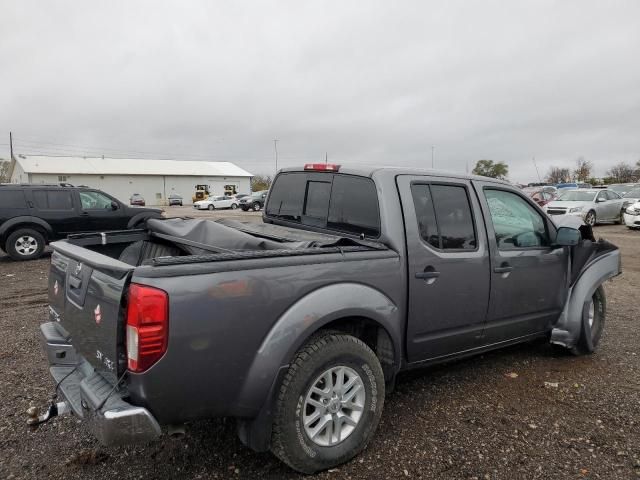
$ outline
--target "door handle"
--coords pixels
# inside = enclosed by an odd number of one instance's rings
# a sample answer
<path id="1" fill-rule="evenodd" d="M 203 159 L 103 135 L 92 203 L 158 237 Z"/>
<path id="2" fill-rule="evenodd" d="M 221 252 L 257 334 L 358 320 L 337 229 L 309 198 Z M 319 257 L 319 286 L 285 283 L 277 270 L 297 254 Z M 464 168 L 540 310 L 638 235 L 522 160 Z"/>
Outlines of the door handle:
<path id="1" fill-rule="evenodd" d="M 498 267 L 494 267 L 494 272 L 497 273 L 508 273 L 513 271 L 513 267 L 508 264 L 502 264 L 502 265 Z"/>
<path id="2" fill-rule="evenodd" d="M 88 216 L 89 215 L 88 212 L 83 211 L 80 215 L 84 216 Z"/>
<path id="3" fill-rule="evenodd" d="M 415 273 L 415 278 L 422 279 L 432 279 L 437 278 L 440 276 L 440 272 L 436 271 L 422 271 L 424 272 L 419 272 Z"/>

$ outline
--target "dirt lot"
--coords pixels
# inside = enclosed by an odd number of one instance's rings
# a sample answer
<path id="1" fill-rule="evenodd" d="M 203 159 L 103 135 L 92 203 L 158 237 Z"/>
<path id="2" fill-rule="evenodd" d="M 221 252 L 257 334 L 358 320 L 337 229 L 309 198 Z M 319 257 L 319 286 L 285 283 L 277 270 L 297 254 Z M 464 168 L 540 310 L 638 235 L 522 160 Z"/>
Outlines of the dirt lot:
<path id="1" fill-rule="evenodd" d="M 377 435 L 363 455 L 336 470 L 321 474 L 318 478 L 442 478 L 446 479 L 583 478 L 621 479 L 640 478 L 640 339 L 638 297 L 640 282 L 640 232 L 631 232 L 620 226 L 597 227 L 596 234 L 607 238 L 622 248 L 624 274 L 607 284 L 608 308 L 607 326 L 598 354 L 579 358 L 557 353 L 544 343 L 528 344 L 439 367 L 401 375 L 396 392 L 388 398 Z M 122 448 L 101 448 L 75 417 L 58 418 L 33 431 L 26 426 L 24 413 L 31 404 L 43 405 L 53 387 L 38 340 L 38 326 L 46 317 L 46 286 L 49 258 L 17 264 L 0 253 L 0 390 L 4 393 L 0 408 L 0 478 L 170 478 L 174 479 L 225 478 L 298 478 L 269 454 L 255 454 L 243 446 L 236 437 L 233 420 L 213 420 L 190 425 L 183 440 L 165 438 L 146 446 Z M 167 214 L 193 215 L 191 207 L 172 208 Z M 259 215 L 237 212 L 238 216 L 259 221 Z"/>

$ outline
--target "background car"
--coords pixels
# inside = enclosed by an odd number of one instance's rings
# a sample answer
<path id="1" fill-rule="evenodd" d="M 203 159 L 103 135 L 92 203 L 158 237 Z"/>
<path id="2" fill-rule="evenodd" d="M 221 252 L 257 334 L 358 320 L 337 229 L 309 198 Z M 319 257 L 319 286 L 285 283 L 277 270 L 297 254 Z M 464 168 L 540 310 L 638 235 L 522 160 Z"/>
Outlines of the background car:
<path id="1" fill-rule="evenodd" d="M 140 206 L 144 206 L 146 205 L 145 200 L 143 196 L 137 193 L 134 193 L 130 198 L 130 205 Z"/>
<path id="2" fill-rule="evenodd" d="M 194 203 L 194 208 L 201 210 L 207 209 L 209 210 L 229 208 L 234 209 L 238 208 L 238 200 L 231 196 L 209 196 L 206 200 L 202 200 Z"/>
<path id="3" fill-rule="evenodd" d="M 249 194 L 245 194 L 241 193 L 240 194 L 236 194 L 235 197 L 235 198 L 239 200 L 241 199 L 249 196 Z"/>
<path id="4" fill-rule="evenodd" d="M 592 226 L 601 221 L 613 221 L 622 223 L 623 209 L 623 199 L 615 192 L 608 190 L 585 189 L 563 190 L 559 195 L 557 199 L 547 204 L 544 208 L 549 215 L 574 215 L 582 217 L 586 223 Z"/>
<path id="5" fill-rule="evenodd" d="M 170 194 L 168 198 L 168 202 L 170 206 L 175 205 L 183 206 L 183 198 L 179 194 L 173 193 L 171 194 Z"/>
<path id="6" fill-rule="evenodd" d="M 640 202 L 640 185 L 636 184 L 634 188 L 626 192 L 623 196 L 624 203 L 623 206 L 625 208 L 638 202 Z"/>
<path id="7" fill-rule="evenodd" d="M 627 206 L 624 212 L 623 216 L 625 225 L 629 228 L 632 229 L 640 228 L 640 201 L 635 203 Z"/>
<path id="8" fill-rule="evenodd" d="M 255 211 L 260 211 L 264 206 L 265 200 L 267 196 L 268 192 L 267 190 L 255 192 L 248 196 L 241 199 L 240 202 L 240 206 L 243 211 L 247 211 L 251 209 Z"/>
<path id="9" fill-rule="evenodd" d="M 90 232 L 142 228 L 147 218 L 160 218 L 163 210 L 150 208 L 130 207 L 111 196 L 99 190 L 83 187 L 37 184 L 0 184 L 0 248 L 15 260 L 31 260 L 41 256 L 47 243 L 67 237 L 71 234 Z"/>
<path id="10" fill-rule="evenodd" d="M 548 192 L 543 190 L 536 190 L 529 192 L 528 190 L 527 193 L 538 205 L 543 206 L 556 199 L 558 195 L 555 193 Z"/>

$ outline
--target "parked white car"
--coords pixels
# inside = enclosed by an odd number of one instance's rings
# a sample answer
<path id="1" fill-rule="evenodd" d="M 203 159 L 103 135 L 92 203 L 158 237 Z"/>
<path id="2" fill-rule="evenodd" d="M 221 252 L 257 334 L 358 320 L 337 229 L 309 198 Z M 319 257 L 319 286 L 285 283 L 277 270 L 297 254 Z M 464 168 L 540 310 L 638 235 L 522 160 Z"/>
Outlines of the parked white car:
<path id="1" fill-rule="evenodd" d="M 592 226 L 604 221 L 613 221 L 622 223 L 623 209 L 624 200 L 616 192 L 609 190 L 583 189 L 573 189 L 571 190 L 562 191 L 557 199 L 545 205 L 544 209 L 550 216 L 559 215 L 573 215 L 581 217 L 588 224 Z"/>
<path id="2" fill-rule="evenodd" d="M 633 229 L 640 228 L 640 201 L 626 207 L 623 217 L 624 217 L 624 222 L 627 227 Z"/>
<path id="3" fill-rule="evenodd" d="M 624 203 L 622 207 L 626 208 L 640 201 L 640 185 L 636 184 L 634 188 L 626 192 L 623 196 Z"/>
<path id="4" fill-rule="evenodd" d="M 234 209 L 238 208 L 238 201 L 235 197 L 229 196 L 211 196 L 206 199 L 193 203 L 193 207 L 199 210 L 203 210 L 207 209 L 209 210 L 229 208 Z"/>

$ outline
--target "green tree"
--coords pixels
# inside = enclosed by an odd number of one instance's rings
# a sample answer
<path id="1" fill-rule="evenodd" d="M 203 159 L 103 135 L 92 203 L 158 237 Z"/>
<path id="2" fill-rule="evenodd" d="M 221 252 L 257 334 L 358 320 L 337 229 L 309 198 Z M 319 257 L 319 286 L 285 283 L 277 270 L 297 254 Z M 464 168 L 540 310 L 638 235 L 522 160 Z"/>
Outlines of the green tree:
<path id="1" fill-rule="evenodd" d="M 267 190 L 271 187 L 272 180 L 271 176 L 258 174 L 252 177 L 251 184 L 251 191 L 253 192 Z"/>
<path id="2" fill-rule="evenodd" d="M 508 165 L 503 162 L 494 162 L 493 160 L 483 159 L 477 162 L 472 172 L 473 174 L 488 177 L 500 179 L 505 179 L 508 175 Z"/>

